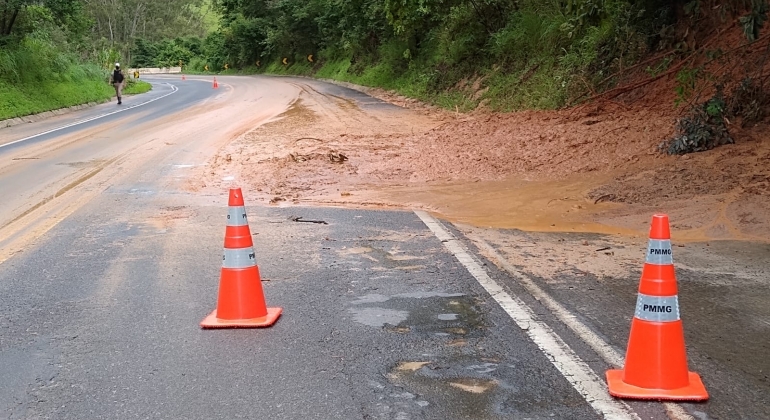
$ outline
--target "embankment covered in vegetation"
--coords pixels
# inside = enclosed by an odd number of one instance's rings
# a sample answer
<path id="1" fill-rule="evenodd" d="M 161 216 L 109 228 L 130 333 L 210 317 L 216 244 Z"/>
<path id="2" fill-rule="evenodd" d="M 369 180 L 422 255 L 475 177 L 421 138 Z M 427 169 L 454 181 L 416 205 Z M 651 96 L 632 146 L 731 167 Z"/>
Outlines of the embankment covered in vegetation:
<path id="1" fill-rule="evenodd" d="M 98 2 L 87 0 L 0 0 L 0 120 L 33 114 L 80 104 L 105 101 L 115 94 L 108 82 L 109 72 L 115 62 L 126 63 L 131 44 L 123 41 L 136 35 L 123 30 L 132 27 L 125 22 L 132 22 L 135 29 L 142 22 L 145 29 L 157 29 L 143 22 L 149 13 L 167 9 L 167 5 L 153 4 L 136 9 L 127 1 L 116 2 L 112 7 L 106 8 Z M 124 90 L 128 94 L 150 90 L 149 84 L 131 84 Z M 166 10 L 169 14 L 184 15 L 179 11 Z M 157 30 L 144 32 L 149 35 L 157 34 Z M 143 11 L 140 16 L 131 11 Z M 190 31 L 186 33 L 202 33 Z"/>

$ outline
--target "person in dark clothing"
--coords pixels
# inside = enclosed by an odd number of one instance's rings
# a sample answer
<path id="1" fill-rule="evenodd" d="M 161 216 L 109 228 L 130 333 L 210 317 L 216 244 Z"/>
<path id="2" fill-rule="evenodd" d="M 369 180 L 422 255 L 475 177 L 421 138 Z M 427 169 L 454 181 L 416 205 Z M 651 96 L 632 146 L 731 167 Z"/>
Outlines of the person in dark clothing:
<path id="1" fill-rule="evenodd" d="M 124 83 L 124 77 L 119 63 L 115 63 L 115 69 L 111 75 L 110 82 L 114 86 L 116 93 L 118 102 L 117 103 L 118 105 L 122 104 L 122 91 Z"/>

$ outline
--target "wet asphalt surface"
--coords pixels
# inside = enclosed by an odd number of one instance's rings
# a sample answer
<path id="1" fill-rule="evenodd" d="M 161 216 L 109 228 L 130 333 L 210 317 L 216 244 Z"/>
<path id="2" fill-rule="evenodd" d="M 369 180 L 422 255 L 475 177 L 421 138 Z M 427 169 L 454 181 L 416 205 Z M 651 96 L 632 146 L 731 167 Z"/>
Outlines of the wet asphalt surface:
<path id="1" fill-rule="evenodd" d="M 43 417 L 60 418 L 378 418 L 597 418 L 591 409 L 520 330 L 516 329 L 413 213 L 345 210 L 248 208 L 268 304 L 283 307 L 284 315 L 272 329 L 202 331 L 197 324 L 215 305 L 224 218 L 222 206 L 190 206 L 184 199 L 166 197 L 149 188 L 132 191 L 115 188 L 50 232 L 49 240 L 0 266 L 1 307 L 0 342 L 2 413 L 9 418 Z M 141 221 L 148 213 L 169 211 L 168 203 L 181 217 L 171 228 Z M 288 216 L 327 221 L 328 225 L 290 222 Z"/>
<path id="2" fill-rule="evenodd" d="M 175 418 L 398 419 L 594 419 L 596 412 L 412 212 L 251 206 L 245 197 L 268 306 L 281 306 L 285 312 L 272 329 L 203 331 L 197 325 L 216 305 L 226 209 L 224 197 L 182 193 L 172 180 L 180 174 L 174 153 L 151 160 L 53 228 L 37 242 L 0 265 L 0 418 L 78 418 Z M 700 373 L 712 397 L 708 403 L 682 405 L 697 419 L 770 419 L 768 282 L 749 281 L 705 268 L 701 271 L 679 269 L 680 297 L 691 369 Z M 619 351 L 624 354 L 639 278 L 599 279 L 567 268 L 558 283 L 532 277 L 541 287 Z M 478 255 L 489 275 L 533 309 L 601 378 L 609 366 L 512 278 Z M 768 247 L 723 242 L 710 251 L 735 256 L 738 263 L 759 267 L 770 264 Z M 298 79 L 325 94 L 342 96 L 362 106 L 387 106 L 350 89 Z M 665 419 L 663 407 L 657 402 L 628 402 L 640 418 Z M 151 118 L 186 106 L 176 100 L 137 118 Z M 189 96 L 170 96 L 191 105 L 213 93 L 191 88 Z M 292 222 L 292 215 L 326 224 Z M 508 232 L 524 241 L 531 241 L 524 232 Z M 562 235 L 566 240 L 581 241 L 581 235 Z M 473 253 L 473 243 L 463 240 Z"/>
<path id="3" fill-rule="evenodd" d="M 687 244 L 687 251 L 677 246 L 673 248 L 679 292 L 679 302 L 684 326 L 689 368 L 701 375 L 710 397 L 706 403 L 682 403 L 683 407 L 697 419 L 770 419 L 770 304 L 770 245 L 744 242 L 717 241 L 709 243 Z M 573 267 L 563 267 L 559 278 L 548 280 L 526 273 L 540 287 L 622 354 L 625 354 L 642 267 L 641 263 L 635 276 L 627 278 L 601 278 Z M 505 231 L 521 244 L 522 255 L 526 258 L 526 248 L 541 239 L 567 241 L 577 248 L 584 241 L 601 241 L 602 235 L 586 234 L 558 234 Z M 718 257 L 734 260 L 735 268 L 752 268 L 760 274 L 753 281 L 708 265 L 708 260 Z M 587 361 L 593 357 L 589 351 L 581 350 L 580 340 L 555 320 L 549 323 Z M 509 276 L 503 281 L 514 291 L 519 287 L 516 280 Z M 631 402 L 636 411 L 651 405 Z M 541 305 L 532 299 L 530 304 L 534 309 Z M 516 295 L 527 296 L 526 291 L 519 291 Z M 684 262 L 688 268 L 682 268 L 678 262 Z M 514 265 L 523 266 L 522 262 L 513 261 Z M 547 309 L 543 308 L 543 316 L 547 317 Z"/>
<path id="4" fill-rule="evenodd" d="M 413 213 L 354 210 L 248 207 L 268 305 L 284 307 L 284 314 L 272 329 L 202 331 L 198 324 L 216 305 L 226 206 L 224 198 L 183 193 L 178 187 L 195 149 L 182 145 L 148 160 L 23 250 L 0 264 L 0 418 L 252 418 L 265 417 L 298 419 L 365 418 L 598 418 L 592 409 L 502 311 Z M 361 106 L 388 106 L 353 90 L 313 83 L 311 88 L 347 98 Z M 176 94 L 156 102 L 163 110 L 173 109 L 188 97 Z M 202 83 L 188 86 L 195 98 L 206 98 Z M 329 224 L 291 222 L 289 216 L 321 220 Z M 165 112 L 154 108 L 133 117 L 133 121 Z"/>

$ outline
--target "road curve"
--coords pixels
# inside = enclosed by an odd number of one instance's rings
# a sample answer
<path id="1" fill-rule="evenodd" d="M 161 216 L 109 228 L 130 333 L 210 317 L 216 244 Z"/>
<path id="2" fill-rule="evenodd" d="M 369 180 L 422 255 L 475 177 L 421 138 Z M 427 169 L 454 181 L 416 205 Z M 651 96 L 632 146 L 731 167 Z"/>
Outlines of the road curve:
<path id="1" fill-rule="evenodd" d="M 220 89 L 213 89 L 210 77 L 166 77 L 149 78 L 155 88 L 150 94 L 127 98 L 121 108 L 112 103 L 30 124 L 0 130 L 0 336 L 0 418 L 111 418 L 462 419 L 629 419 L 758 418 L 767 413 L 767 377 L 720 360 L 706 361 L 703 343 L 692 360 L 715 396 L 708 404 L 669 404 L 615 401 L 604 392 L 603 372 L 617 366 L 627 337 L 637 279 L 613 279 L 610 285 L 595 291 L 597 280 L 573 270 L 550 283 L 502 261 L 498 243 L 486 244 L 423 212 L 355 210 L 332 208 L 254 206 L 247 195 L 246 205 L 268 305 L 284 307 L 284 315 L 272 329 L 204 331 L 197 325 L 216 305 L 225 218 L 225 191 L 196 193 L 185 187 L 224 145 L 286 112 L 302 93 L 343 99 L 344 106 L 363 112 L 392 106 L 352 90 L 300 78 L 218 77 Z M 529 259 L 536 241 L 520 232 L 506 232 Z"/>
<path id="2" fill-rule="evenodd" d="M 31 238 L 29 233 L 33 225 L 59 220 L 57 213 L 74 211 L 74 206 L 88 201 L 82 197 L 97 192 L 131 167 L 154 155 L 192 153 L 196 150 L 214 150 L 234 137 L 280 114 L 295 100 L 298 90 L 293 86 L 267 79 L 258 80 L 233 78 L 221 80 L 219 89 L 213 89 L 211 79 L 193 78 L 183 81 L 176 78 L 149 78 L 154 87 L 150 94 L 127 97 L 122 106 L 111 103 L 49 119 L 38 123 L 12 127 L 0 131 L 0 175 L 3 199 L 0 203 L 0 247 L 6 250 L 0 255 L 0 261 Z M 19 243 L 9 245 L 10 238 Z M 25 236 L 24 240 L 18 241 L 20 235 Z"/>

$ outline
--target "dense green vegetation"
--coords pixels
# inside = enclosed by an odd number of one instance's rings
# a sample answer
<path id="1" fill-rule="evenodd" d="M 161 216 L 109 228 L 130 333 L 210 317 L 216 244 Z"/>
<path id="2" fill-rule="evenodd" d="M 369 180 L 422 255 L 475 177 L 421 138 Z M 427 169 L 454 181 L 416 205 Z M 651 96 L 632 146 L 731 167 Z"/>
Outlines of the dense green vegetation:
<path id="1" fill-rule="evenodd" d="M 210 27 L 211 14 L 206 14 L 206 2 L 202 0 L 167 0 L 163 2 L 140 0 L 0 0 L 0 120 L 95 101 L 103 101 L 115 94 L 108 82 L 109 72 L 115 62 L 128 63 L 137 39 L 162 40 L 176 34 L 202 36 L 207 32 L 206 21 Z M 136 93 L 149 90 L 148 83 L 127 86 L 126 93 Z"/>
<path id="2" fill-rule="evenodd" d="M 469 109 L 484 101 L 494 109 L 557 108 L 612 86 L 627 68 L 652 53 L 673 50 L 677 53 L 648 71 L 662 71 L 674 59 L 687 54 L 703 34 L 738 15 L 748 37 L 762 26 L 767 9 L 767 0 L 342 0 L 217 0 L 212 4 L 221 17 L 220 27 L 203 38 L 181 38 L 136 44 L 135 57 L 143 65 L 171 65 L 182 59 L 189 71 L 224 71 L 225 67 L 241 71 L 315 75 L 397 90 L 408 95 L 437 102 L 447 107 Z"/>
<path id="3" fill-rule="evenodd" d="M 617 85 L 629 68 L 652 55 L 665 54 L 646 67 L 649 75 L 662 74 L 692 52 L 701 40 L 725 22 L 738 16 L 747 39 L 756 39 L 767 17 L 767 0 L 169 0 L 162 2 L 143 0 L 0 0 L 0 100 L 6 115 L 16 115 L 110 94 L 99 82 L 115 60 L 136 67 L 168 67 L 183 64 L 187 72 L 262 72 L 311 75 L 388 88 L 451 108 L 468 110 L 483 102 L 493 109 L 556 108 L 582 100 Z M 684 103 L 692 93 L 693 81 L 707 73 L 688 65 L 675 75 L 680 84 L 677 91 Z M 51 92 L 40 104 L 29 102 L 40 99 L 40 92 Z M 69 85 L 83 86 L 78 90 L 68 89 Z"/>
<path id="4" fill-rule="evenodd" d="M 283 73 L 309 74 L 394 89 L 411 96 L 432 100 L 447 106 L 472 107 L 485 97 L 494 109 L 533 108 L 554 108 L 565 104 L 569 97 L 583 91 L 652 50 L 660 43 L 662 29 L 675 22 L 675 8 L 666 0 L 626 1 L 614 0 L 303 0 L 267 1 L 219 0 L 215 4 L 222 16 L 221 29 L 200 40 L 178 39 L 148 46 L 144 42 L 137 47 L 137 55 L 145 58 L 142 63 L 171 64 L 170 52 L 176 50 L 192 71 L 213 70 L 220 71 L 225 67 Z M 313 54 L 312 64 L 306 57 Z M 289 65 L 281 64 L 285 57 Z"/>
<path id="5" fill-rule="evenodd" d="M 25 115 L 92 101 L 98 101 L 109 97 L 110 87 L 101 81 L 102 71 L 95 65 L 83 65 L 77 56 L 71 52 L 70 46 L 80 42 L 87 28 L 76 7 L 68 8 L 64 1 L 37 2 L 0 0 L 0 119 Z"/>

